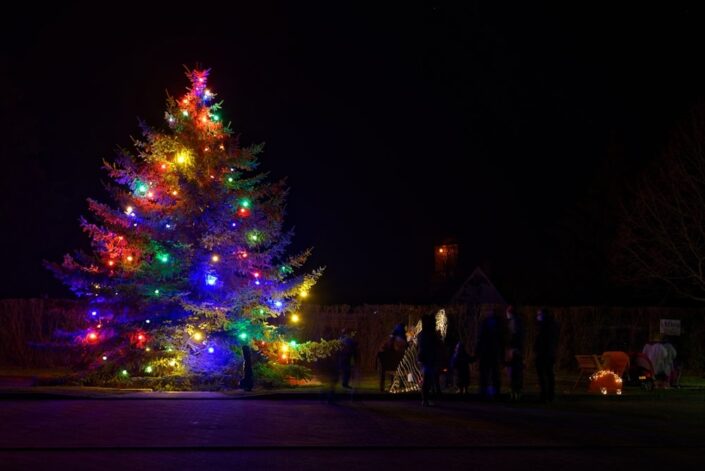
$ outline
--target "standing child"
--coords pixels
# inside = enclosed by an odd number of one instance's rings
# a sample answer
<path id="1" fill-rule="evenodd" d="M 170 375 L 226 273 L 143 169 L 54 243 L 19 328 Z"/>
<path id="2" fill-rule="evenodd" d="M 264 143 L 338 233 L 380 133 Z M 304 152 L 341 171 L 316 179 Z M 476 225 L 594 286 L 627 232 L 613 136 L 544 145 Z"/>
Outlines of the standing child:
<path id="1" fill-rule="evenodd" d="M 462 342 L 460 340 L 456 345 L 451 361 L 451 366 L 456 375 L 456 386 L 458 389 L 458 393 L 465 395 L 467 394 L 470 381 L 470 372 L 469 368 L 472 361 L 471 357 L 466 351 Z"/>
<path id="2" fill-rule="evenodd" d="M 523 386 L 523 376 L 524 362 L 523 357 L 525 332 L 523 322 L 520 316 L 514 312 L 514 308 L 510 305 L 506 310 L 507 328 L 507 340 L 505 360 L 511 389 L 510 394 L 510 400 L 517 400 L 521 397 Z"/>
<path id="3" fill-rule="evenodd" d="M 535 338 L 534 349 L 536 369 L 540 388 L 540 398 L 541 402 L 553 402 L 555 395 L 555 381 L 554 368 L 556 357 L 556 352 L 558 341 L 558 327 L 551 312 L 544 308 L 540 308 L 537 313 L 537 333 Z"/>

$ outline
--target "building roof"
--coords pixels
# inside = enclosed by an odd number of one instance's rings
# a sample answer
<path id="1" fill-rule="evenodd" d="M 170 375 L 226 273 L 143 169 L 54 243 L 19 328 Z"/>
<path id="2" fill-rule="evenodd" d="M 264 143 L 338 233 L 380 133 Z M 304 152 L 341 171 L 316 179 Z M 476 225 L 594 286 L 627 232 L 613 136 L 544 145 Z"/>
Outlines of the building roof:
<path id="1" fill-rule="evenodd" d="M 506 302 L 499 292 L 486 275 L 478 266 L 467 279 L 463 283 L 459 289 L 451 299 L 450 304 L 470 304 L 474 305 L 489 304 L 506 304 Z"/>

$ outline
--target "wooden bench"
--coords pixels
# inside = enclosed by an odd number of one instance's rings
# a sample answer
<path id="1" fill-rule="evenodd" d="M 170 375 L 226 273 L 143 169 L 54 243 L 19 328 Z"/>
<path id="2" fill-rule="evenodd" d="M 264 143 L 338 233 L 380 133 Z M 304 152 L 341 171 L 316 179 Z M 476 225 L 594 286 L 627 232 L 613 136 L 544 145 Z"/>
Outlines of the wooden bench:
<path id="1" fill-rule="evenodd" d="M 583 377 L 587 377 L 591 374 L 602 369 L 603 368 L 602 363 L 601 357 L 595 354 L 589 355 L 575 355 L 576 360 L 580 371 L 580 374 L 573 387 L 575 389 Z"/>

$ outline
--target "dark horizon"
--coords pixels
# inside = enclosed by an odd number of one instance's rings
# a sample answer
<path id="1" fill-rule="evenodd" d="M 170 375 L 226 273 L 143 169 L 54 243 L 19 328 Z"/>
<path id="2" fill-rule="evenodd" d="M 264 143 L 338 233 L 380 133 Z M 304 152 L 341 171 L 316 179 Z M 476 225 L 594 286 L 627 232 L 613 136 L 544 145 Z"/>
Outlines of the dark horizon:
<path id="1" fill-rule="evenodd" d="M 511 303 L 637 303 L 629 292 L 615 290 L 609 278 L 608 255 L 617 205 L 627 186 L 661 153 L 673 128 L 705 97 L 705 73 L 696 63 L 703 37 L 700 12 L 685 6 L 578 6 L 494 5 L 437 1 L 418 6 L 344 7 L 340 5 L 244 6 L 198 21 L 190 14 L 152 6 L 103 12 L 93 5 L 51 6 L 37 13 L 22 5 L 3 36 L 3 141 L 2 203 L 4 271 L 0 297 L 69 296 L 69 292 L 42 267 L 41 259 L 60 260 L 64 253 L 89 246 L 77 220 L 87 214 L 86 197 L 106 200 L 102 162 L 139 135 L 138 118 L 161 127 L 166 91 L 177 96 L 187 85 L 182 65 L 211 67 L 211 85 L 224 102 L 223 115 L 245 144 L 266 142 L 261 166 L 275 178 L 289 178 L 288 225 L 296 228 L 294 248 L 315 247 L 309 267 L 327 265 L 327 272 L 312 293 L 311 303 L 411 303 L 429 301 L 434 245 L 452 237 L 459 242 L 464 273 L 480 265 Z"/>

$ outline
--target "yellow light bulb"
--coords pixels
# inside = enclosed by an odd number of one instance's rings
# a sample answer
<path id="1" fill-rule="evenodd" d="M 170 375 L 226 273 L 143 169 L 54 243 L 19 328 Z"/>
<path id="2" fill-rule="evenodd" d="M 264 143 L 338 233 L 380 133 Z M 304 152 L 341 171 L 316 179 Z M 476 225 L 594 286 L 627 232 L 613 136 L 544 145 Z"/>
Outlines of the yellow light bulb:
<path id="1" fill-rule="evenodd" d="M 176 159 L 177 163 L 182 164 L 186 163 L 188 159 L 188 154 L 186 151 L 182 151 L 177 154 Z"/>
<path id="2" fill-rule="evenodd" d="M 129 255 L 131 256 L 127 256 L 127 260 L 128 262 L 132 262 L 133 260 L 133 256 Z"/>
<path id="3" fill-rule="evenodd" d="M 172 195 L 175 196 L 179 195 L 178 194 L 178 193 L 175 189 L 173 192 L 172 190 Z"/>
<path id="4" fill-rule="evenodd" d="M 281 351 L 284 352 L 288 352 L 289 348 L 288 344 L 283 344 L 281 348 Z"/>
<path id="5" fill-rule="evenodd" d="M 195 341 L 201 341 L 203 339 L 203 335 L 199 332 L 195 332 L 197 333 L 194 333 L 193 338 Z"/>
<path id="6" fill-rule="evenodd" d="M 293 314 L 291 317 L 292 322 L 297 323 L 300 321 L 300 316 L 297 314 Z"/>
<path id="7" fill-rule="evenodd" d="M 299 293 L 300 297 L 305 298 L 308 296 L 308 291 L 303 290 Z"/>
<path id="8" fill-rule="evenodd" d="M 176 361 L 172 359 L 168 362 L 169 366 L 173 367 L 176 366 Z"/>
<path id="9" fill-rule="evenodd" d="M 218 255 L 214 254 L 211 258 L 212 262 L 218 262 L 220 259 Z"/>

